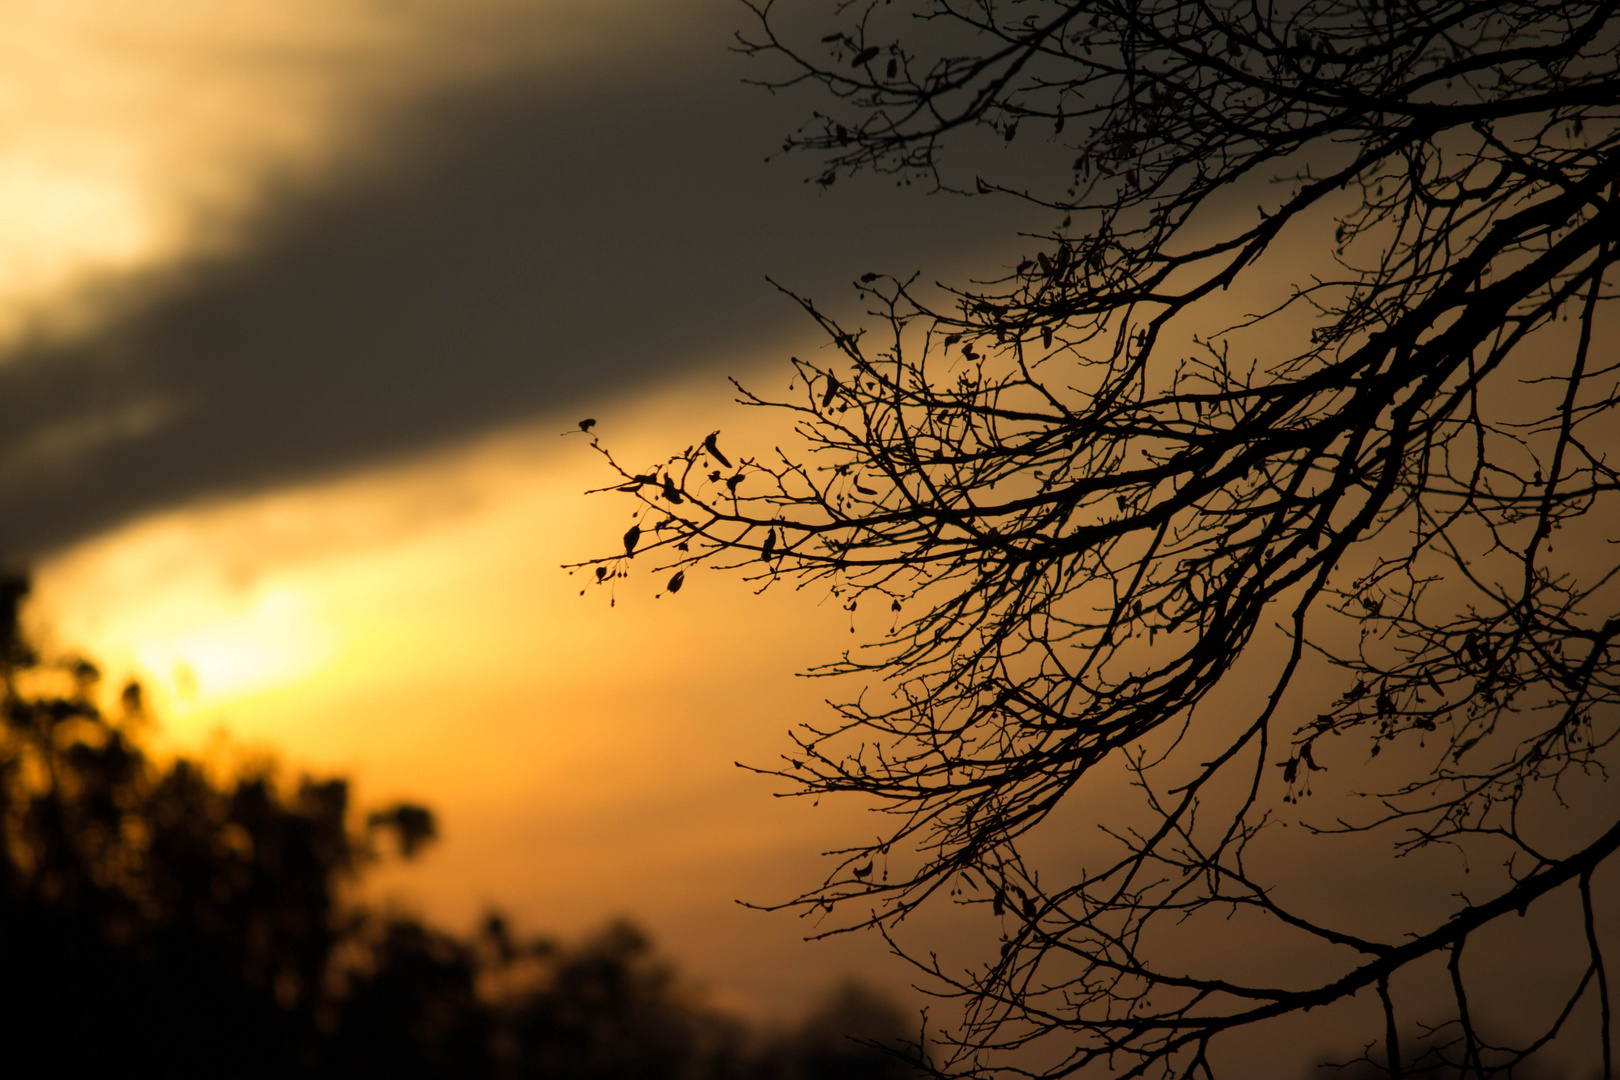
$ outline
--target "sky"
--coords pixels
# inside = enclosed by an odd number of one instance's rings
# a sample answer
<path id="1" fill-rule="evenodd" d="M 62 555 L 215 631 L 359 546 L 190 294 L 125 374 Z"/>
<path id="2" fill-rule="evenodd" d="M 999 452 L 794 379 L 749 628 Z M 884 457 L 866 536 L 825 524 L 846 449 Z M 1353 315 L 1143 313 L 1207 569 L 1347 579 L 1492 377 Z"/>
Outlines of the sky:
<path id="1" fill-rule="evenodd" d="M 639 919 L 694 978 L 756 1015 L 794 1012 L 847 972 L 900 988 L 906 975 L 869 940 L 806 946 L 800 920 L 745 910 L 735 901 L 778 902 L 815 883 L 819 851 L 877 831 L 856 807 L 805 807 L 735 764 L 774 764 L 792 725 L 815 717 L 829 688 L 793 674 L 846 644 L 849 615 L 801 596 L 755 597 L 735 582 L 696 582 L 666 603 L 648 581 L 626 582 L 611 609 L 598 591 L 583 599 L 560 564 L 595 554 L 628 507 L 582 495 L 607 475 L 584 438 L 561 435 L 589 414 L 615 450 L 659 456 L 714 429 L 769 445 L 765 419 L 734 408 L 725 375 L 775 382 L 789 352 L 823 347 L 802 312 L 767 281 L 839 301 L 866 269 L 939 272 L 1007 242 L 1017 209 L 869 183 L 820 189 L 810 160 L 767 161 L 810 100 L 741 85 L 759 71 L 726 47 L 746 12 L 729 2 L 246 0 L 229 8 L 52 0 L 23 5 L 0 55 L 0 457 L 0 557 L 35 572 L 37 632 L 148 684 L 168 749 L 351 775 L 363 800 L 418 799 L 439 811 L 445 841 L 418 865 L 381 875 L 377 894 L 461 927 L 498 905 L 535 930 L 578 932 L 620 913 Z"/>
<path id="2" fill-rule="evenodd" d="M 147 683 L 165 749 L 351 776 L 363 801 L 418 800 L 438 811 L 444 840 L 417 863 L 381 873 L 373 895 L 461 928 L 498 906 L 530 930 L 576 933 L 628 914 L 719 999 L 756 1016 L 788 1016 L 848 973 L 902 991 L 909 974 L 870 937 L 804 943 L 818 925 L 738 905 L 782 901 L 819 882 L 820 853 L 882 832 L 860 805 L 809 805 L 735 763 L 770 767 L 841 687 L 795 675 L 875 629 L 823 598 L 697 573 L 676 598 L 644 576 L 619 583 L 613 601 L 560 568 L 616 543 L 630 505 L 584 492 L 609 478 L 576 422 L 586 416 L 621 458 L 656 460 L 718 428 L 734 457 L 767 450 L 779 436 L 770 417 L 735 407 L 726 375 L 769 391 L 787 383 L 786 357 L 825 348 L 803 313 L 765 278 L 854 313 L 849 281 L 870 269 L 948 279 L 1016 260 L 1017 231 L 1051 225 L 1016 205 L 903 190 L 871 177 L 819 188 L 810 158 L 765 160 L 819 101 L 742 84 L 762 71 L 726 47 L 747 13 L 728 0 L 245 0 L 132 5 L 103 0 L 18 0 L 0 56 L 0 510 L 0 558 L 34 570 L 37 632 Z M 973 947 L 969 926 L 947 910 L 925 916 L 917 935 Z M 1100 808 L 1100 794 L 1054 824 L 1052 844 L 1074 844 Z M 1351 860 L 1316 890 L 1355 895 Z M 1412 888 L 1432 891 L 1451 879 L 1418 866 Z"/>

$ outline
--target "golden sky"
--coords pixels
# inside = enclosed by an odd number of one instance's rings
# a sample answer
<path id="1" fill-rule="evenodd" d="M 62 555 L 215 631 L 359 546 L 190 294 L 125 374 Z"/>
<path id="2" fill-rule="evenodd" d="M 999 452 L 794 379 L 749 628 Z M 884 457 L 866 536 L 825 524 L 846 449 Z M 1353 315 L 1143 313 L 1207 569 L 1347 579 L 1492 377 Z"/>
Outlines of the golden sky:
<path id="1" fill-rule="evenodd" d="M 656 597 L 663 579 L 645 573 L 618 583 L 616 602 L 559 569 L 622 532 L 623 497 L 580 495 L 603 478 L 597 456 L 560 416 L 442 454 L 320 483 L 158 513 L 58 554 L 38 567 L 36 617 L 55 641 L 84 648 L 114 671 L 138 671 L 152 691 L 164 746 L 237 755 L 270 750 L 288 763 L 355 776 L 365 799 L 417 798 L 439 810 L 447 840 L 416 867 L 385 875 L 382 884 L 457 926 L 500 904 L 531 926 L 576 931 L 619 912 L 643 919 L 695 974 L 769 1009 L 797 1006 L 846 968 L 892 981 L 867 948 L 798 946 L 799 921 L 744 911 L 733 900 L 776 900 L 811 881 L 817 854 L 841 835 L 854 839 L 876 830 L 851 809 L 770 798 L 776 786 L 733 765 L 774 763 L 792 724 L 816 717 L 828 684 L 793 677 L 810 660 L 846 646 L 850 617 L 836 604 L 786 592 L 758 597 L 729 575 L 697 576 L 676 596 Z M 635 458 L 741 418 L 709 379 L 617 403 L 599 427 Z M 722 437 L 739 448 L 763 434 L 732 422 Z"/>
<path id="2" fill-rule="evenodd" d="M 364 800 L 413 798 L 437 809 L 446 839 L 417 865 L 382 875 L 376 890 L 460 926 L 499 904 L 532 930 L 579 931 L 621 912 L 642 920 L 691 973 L 749 1011 L 791 1011 L 851 969 L 895 983 L 868 945 L 802 946 L 799 921 L 743 911 L 734 899 L 774 900 L 813 883 L 815 855 L 843 830 L 873 831 L 850 811 L 769 798 L 773 784 L 736 769 L 735 760 L 771 765 L 791 724 L 813 715 L 826 688 L 791 676 L 813 658 L 812 642 L 843 647 L 848 615 L 792 596 L 756 598 L 735 581 L 694 579 L 679 597 L 656 600 L 651 577 L 621 582 L 615 608 L 600 589 L 583 598 L 559 564 L 593 554 L 629 507 L 581 494 L 605 476 L 583 437 L 560 437 L 579 417 L 537 403 L 525 420 L 297 478 L 161 502 L 50 550 L 37 564 L 33 620 L 50 642 L 92 654 L 114 675 L 137 674 L 152 692 L 162 747 L 231 759 L 269 752 L 289 765 L 352 775 Z M 288 192 L 396 169 L 415 111 L 438 96 L 650 50 L 676 29 L 680 5 L 482 0 L 478 3 L 250 0 L 231 5 L 123 5 L 100 0 L 41 0 L 16 7 L 0 58 L 0 343 L 90 339 L 164 294 L 171 271 L 262 244 L 257 226 Z M 746 370 L 760 358 L 738 351 L 689 376 L 676 372 L 609 394 L 593 406 L 616 449 L 654 454 L 720 426 L 729 440 L 746 434 L 715 368 Z M 0 485 L 49 466 L 71 481 L 75 456 L 109 443 L 137 443 L 188 405 L 157 395 L 48 432 L 0 459 Z"/>

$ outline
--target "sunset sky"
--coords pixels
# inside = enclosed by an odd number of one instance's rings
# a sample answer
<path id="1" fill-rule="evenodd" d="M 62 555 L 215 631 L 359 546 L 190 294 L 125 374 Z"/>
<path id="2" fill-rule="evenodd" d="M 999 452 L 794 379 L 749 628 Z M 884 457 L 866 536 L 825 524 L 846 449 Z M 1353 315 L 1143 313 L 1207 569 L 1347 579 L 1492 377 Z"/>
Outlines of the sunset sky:
<path id="1" fill-rule="evenodd" d="M 230 6 L 45 0 L 21 5 L 0 57 L 0 461 L 0 554 L 34 568 L 39 632 L 148 683 L 166 746 L 236 760 L 274 753 L 290 767 L 350 774 L 364 800 L 415 798 L 438 810 L 446 840 L 417 866 L 382 877 L 378 890 L 459 927 L 498 904 L 533 930 L 579 931 L 621 912 L 644 922 L 687 971 L 753 1013 L 792 1012 L 847 971 L 893 986 L 906 979 L 871 940 L 806 947 L 799 919 L 743 911 L 734 900 L 777 901 L 815 882 L 818 851 L 878 831 L 858 810 L 772 799 L 773 785 L 733 765 L 774 763 L 793 724 L 813 717 L 830 688 L 792 674 L 848 644 L 849 615 L 808 595 L 754 597 L 739 582 L 695 579 L 676 600 L 641 578 L 583 598 L 560 564 L 599 553 L 629 507 L 581 494 L 605 477 L 585 438 L 560 436 L 588 414 L 617 452 L 658 457 L 719 427 L 728 444 L 770 446 L 768 419 L 732 408 L 726 374 L 774 386 L 789 352 L 821 348 L 809 323 L 764 277 L 842 304 L 849 279 L 870 268 L 943 273 L 1008 239 L 1012 208 L 898 191 L 879 181 L 819 189 L 809 160 L 764 161 L 809 106 L 741 85 L 755 70 L 726 48 L 743 12 L 731 2 L 248 0 Z"/>
<path id="2" fill-rule="evenodd" d="M 826 348 L 815 328 L 766 276 L 848 315 L 860 310 L 848 283 L 868 270 L 952 280 L 1017 262 L 1018 231 L 1051 227 L 1025 206 L 925 193 L 866 176 L 819 188 L 811 158 L 768 158 L 819 103 L 812 90 L 773 95 L 742 81 L 772 74 L 727 48 L 747 13 L 735 0 L 271 0 L 121 5 L 110 0 L 17 0 L 0 52 L 0 508 L 0 558 L 33 571 L 35 633 L 150 688 L 162 749 L 351 776 L 364 803 L 410 798 L 437 810 L 444 839 L 419 862 L 380 873 L 372 892 L 461 929 L 495 906 L 529 930 L 577 933 L 626 914 L 722 1001 L 756 1016 L 789 1016 L 849 973 L 897 990 L 910 976 L 871 936 L 805 944 L 816 924 L 737 905 L 780 901 L 819 883 L 820 853 L 885 831 L 862 807 L 773 798 L 782 786 L 735 765 L 772 766 L 791 745 L 786 733 L 853 689 L 795 675 L 888 627 L 810 590 L 754 592 L 733 576 L 695 572 L 677 597 L 646 573 L 586 594 L 561 566 L 610 551 L 632 511 L 628 499 L 583 493 L 612 479 L 576 423 L 587 416 L 622 461 L 657 460 L 717 429 L 734 456 L 770 450 L 783 431 L 775 417 L 735 406 L 726 375 L 771 392 L 787 385 L 787 358 Z M 1094 833 L 1102 793 L 1053 824 L 1064 844 Z M 918 931 L 972 949 L 967 923 L 947 909 L 926 916 Z M 1310 887 L 1349 906 L 1356 863 L 1349 857 Z M 1443 905 L 1450 880 L 1412 860 L 1412 888 Z"/>

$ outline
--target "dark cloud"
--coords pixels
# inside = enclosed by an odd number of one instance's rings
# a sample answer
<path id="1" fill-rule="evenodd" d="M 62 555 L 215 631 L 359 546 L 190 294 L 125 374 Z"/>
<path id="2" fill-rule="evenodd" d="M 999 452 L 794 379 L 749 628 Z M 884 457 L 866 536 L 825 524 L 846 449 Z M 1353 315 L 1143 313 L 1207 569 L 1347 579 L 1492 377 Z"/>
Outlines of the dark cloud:
<path id="1" fill-rule="evenodd" d="M 823 191 L 802 181 L 815 165 L 807 159 L 762 162 L 809 108 L 739 84 L 743 61 L 726 53 L 718 32 L 640 72 L 538 73 L 425 106 L 389 139 L 387 163 L 328 180 L 322 193 L 286 195 L 259 219 L 248 247 L 231 258 L 167 271 L 148 300 L 86 340 L 21 349 L 0 370 L 0 555 L 24 559 L 162 505 L 344 471 L 560 410 L 603 411 L 613 397 L 774 341 L 804 317 L 764 282 L 764 274 L 841 302 L 844 283 L 865 270 L 937 270 L 942 260 L 1005 236 L 1017 208 L 897 189 L 880 178 Z"/>

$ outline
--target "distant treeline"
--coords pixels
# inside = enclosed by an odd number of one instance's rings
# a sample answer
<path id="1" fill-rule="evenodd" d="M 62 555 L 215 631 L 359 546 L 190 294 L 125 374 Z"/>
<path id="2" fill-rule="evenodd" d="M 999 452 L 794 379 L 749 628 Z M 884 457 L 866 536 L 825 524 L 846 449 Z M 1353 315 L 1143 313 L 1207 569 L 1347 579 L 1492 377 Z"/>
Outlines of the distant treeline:
<path id="1" fill-rule="evenodd" d="M 299 1076 L 701 1080 L 807 1080 L 917 1076 L 894 1051 L 914 1029 L 891 1004 L 850 986 L 792 1031 L 767 1035 L 704 1003 L 629 924 L 614 925 L 578 945 L 519 935 L 494 914 L 472 936 L 460 936 L 407 917 L 369 910 L 348 900 L 357 878 L 387 852 L 409 857 L 436 834 L 431 812 L 408 804 L 357 816 L 345 780 L 307 778 L 285 785 L 263 771 L 219 779 L 191 760 L 156 761 L 141 746 L 142 704 L 138 686 L 127 686 L 117 707 L 103 709 L 97 669 L 86 660 L 44 660 L 23 639 L 17 616 L 26 581 L 0 580 L 0 673 L 4 679 L 0 743 L 0 1027 L 10 1059 L 48 1063 L 52 1074 L 232 1078 Z"/>

